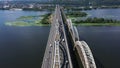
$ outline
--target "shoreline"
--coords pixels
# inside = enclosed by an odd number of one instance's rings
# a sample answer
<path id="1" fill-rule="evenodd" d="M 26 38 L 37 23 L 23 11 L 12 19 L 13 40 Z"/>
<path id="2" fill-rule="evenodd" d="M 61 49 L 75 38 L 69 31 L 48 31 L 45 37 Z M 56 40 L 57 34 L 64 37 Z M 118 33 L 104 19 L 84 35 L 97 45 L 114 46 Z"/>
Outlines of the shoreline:
<path id="1" fill-rule="evenodd" d="M 83 23 L 77 24 L 73 23 L 74 26 L 120 26 L 120 23 L 103 23 L 105 24 L 101 23 Z"/>
<path id="2" fill-rule="evenodd" d="M 78 23 L 80 24 L 71 23 L 75 26 L 120 26 L 120 23 L 103 23 L 105 24 L 101 23 Z M 4 24 L 7 26 L 15 26 L 22 27 L 35 26 L 51 26 L 51 24 L 28 24 L 24 25 L 16 24 L 11 23 L 11 25 L 9 22 Z"/>
<path id="3" fill-rule="evenodd" d="M 17 21 L 16 23 L 11 22 L 13 23 L 9 22 L 6 22 L 5 25 L 8 26 L 13 26 L 22 27 L 35 26 L 50 26 L 50 24 L 20 24 L 22 23 L 18 24 L 17 25 Z"/>
<path id="4" fill-rule="evenodd" d="M 43 16 L 44 15 L 40 16 L 22 16 L 18 18 L 17 17 L 15 21 L 7 22 L 4 24 L 7 26 L 17 26 L 21 27 L 30 26 L 50 26 L 50 22 L 51 14 L 50 13 L 46 14 Z M 39 17 L 38 18 L 37 20 L 34 20 L 35 17 Z M 33 21 L 30 20 L 32 20 L 33 18 Z"/>
<path id="5" fill-rule="evenodd" d="M 120 26 L 120 23 L 81 23 L 77 24 L 73 22 L 71 23 L 75 26 Z M 19 24 L 18 23 L 20 22 L 11 22 L 13 23 L 9 22 L 6 22 L 5 25 L 8 26 L 16 26 L 21 27 L 34 26 L 51 26 L 51 24 L 41 24 L 43 23 L 37 24 L 31 24 L 33 23 L 29 24 L 31 23 L 28 24 L 23 22 Z"/>
<path id="6" fill-rule="evenodd" d="M 16 18 L 16 21 L 10 22 L 6 22 L 5 25 L 10 26 L 17 26 L 21 27 L 30 26 L 50 26 L 51 23 L 49 22 L 53 19 L 50 18 L 52 17 L 51 13 L 50 13 L 40 16 L 43 18 L 39 20 L 40 19 L 36 20 L 32 21 L 34 22 L 26 22 L 21 20 L 28 20 L 28 21 L 36 17 L 39 17 L 39 15 L 37 16 L 22 16 L 18 18 Z M 108 22 L 111 20 L 107 21 L 108 23 L 101 21 L 101 19 L 97 18 L 99 19 L 95 18 L 100 22 L 98 24 L 95 20 L 96 23 L 89 22 L 93 19 L 90 19 L 90 21 L 86 22 L 85 21 L 81 22 L 77 21 L 79 22 L 73 21 L 72 20 L 72 19 L 81 18 L 83 18 L 78 16 L 74 17 L 76 14 L 73 14 L 72 13 L 73 16 L 68 16 L 70 15 L 71 15 L 70 13 L 69 15 L 67 15 L 68 19 L 71 19 L 73 25 L 78 26 L 120 26 L 120 24 L 118 21 L 117 23 L 113 21 L 115 20 L 112 20 L 112 22 Z M 79 13 L 77 14 L 77 15 L 81 14 Z M 103 19 L 104 21 L 106 20 L 104 19 Z M 93 20 L 94 22 L 94 19 Z"/>

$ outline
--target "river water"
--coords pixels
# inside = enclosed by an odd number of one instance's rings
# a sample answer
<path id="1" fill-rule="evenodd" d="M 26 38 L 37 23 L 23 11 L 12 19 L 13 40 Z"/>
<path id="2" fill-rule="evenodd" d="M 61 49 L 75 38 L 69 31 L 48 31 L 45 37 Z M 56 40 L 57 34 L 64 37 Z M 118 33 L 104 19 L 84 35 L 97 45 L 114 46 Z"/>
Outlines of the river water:
<path id="1" fill-rule="evenodd" d="M 95 18 L 93 17 L 104 18 L 109 19 L 120 20 L 120 14 L 119 16 L 120 12 L 120 8 L 115 8 L 117 9 L 99 9 L 87 10 L 83 12 L 87 12 L 88 16 L 86 17 L 90 17 Z"/>
<path id="2" fill-rule="evenodd" d="M 47 12 L 39 11 L 10 11 L 4 10 L 6 11 L 0 10 L 0 68 L 40 68 L 41 66 L 42 61 L 47 42 L 50 27 L 45 26 L 41 27 L 36 26 L 22 27 L 5 26 L 4 23 L 8 21 L 12 21 L 21 16 L 38 15 L 44 14 Z M 97 68 L 118 68 L 120 67 L 119 60 L 120 62 L 119 56 L 120 58 L 120 27 L 108 26 L 109 27 L 101 26 L 103 27 L 98 26 L 96 27 L 90 26 L 84 27 L 86 26 L 77 26 L 77 27 L 79 34 L 81 40 L 85 40 L 88 44 L 90 47 L 94 55 L 96 62 L 99 67 Z M 88 12 L 88 13 L 92 11 L 93 13 L 97 11 L 98 12 L 102 14 L 107 12 L 110 13 L 111 11 L 115 13 L 111 14 L 114 16 L 118 15 L 119 17 L 119 18 L 117 17 L 116 19 L 120 19 L 120 16 L 118 14 L 120 10 L 116 9 L 104 9 L 104 13 L 102 8 L 101 11 L 95 10 L 85 11 Z"/>
<path id="3" fill-rule="evenodd" d="M 10 11 L 4 10 L 6 11 L 0 10 L 0 68 L 40 68 L 41 66 L 42 60 L 46 46 L 47 40 L 49 33 L 49 27 L 17 27 L 9 26 L 5 26 L 4 23 L 8 21 L 13 21 L 17 18 L 21 16 L 22 16 L 39 15 L 44 14 L 47 12 L 42 12 L 26 11 Z"/>

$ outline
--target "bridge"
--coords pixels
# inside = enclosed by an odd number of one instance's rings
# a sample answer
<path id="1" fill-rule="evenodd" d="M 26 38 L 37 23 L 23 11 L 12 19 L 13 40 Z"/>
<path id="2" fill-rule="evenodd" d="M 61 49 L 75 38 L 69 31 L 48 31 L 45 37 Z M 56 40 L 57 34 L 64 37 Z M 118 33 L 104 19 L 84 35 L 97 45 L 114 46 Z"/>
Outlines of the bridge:
<path id="1" fill-rule="evenodd" d="M 48 40 L 44 56 L 41 68 L 96 68 L 96 64 L 95 63 L 94 58 L 91 51 L 89 47 L 85 41 L 80 41 L 78 32 L 76 27 L 72 25 L 72 21 L 69 19 L 67 19 L 67 18 L 62 8 L 63 7 L 61 7 L 57 5 L 55 9 L 55 12 L 53 13 L 52 22 L 51 26 Z"/>

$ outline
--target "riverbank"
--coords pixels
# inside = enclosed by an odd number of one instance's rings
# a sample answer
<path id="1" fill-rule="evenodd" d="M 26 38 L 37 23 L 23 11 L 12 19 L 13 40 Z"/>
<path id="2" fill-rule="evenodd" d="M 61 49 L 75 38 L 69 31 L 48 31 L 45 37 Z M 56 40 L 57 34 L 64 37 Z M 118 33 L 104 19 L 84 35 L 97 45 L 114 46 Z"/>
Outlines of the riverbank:
<path id="1" fill-rule="evenodd" d="M 6 22 L 5 25 L 10 26 L 18 26 L 22 27 L 27 26 L 49 26 L 49 24 L 44 24 L 40 23 L 38 24 L 34 22 L 33 23 L 29 23 L 21 21 L 17 21 L 13 22 Z"/>
<path id="2" fill-rule="evenodd" d="M 92 18 L 85 18 L 89 15 L 85 12 L 79 11 L 80 12 L 76 11 L 70 11 L 66 13 L 67 18 L 72 20 L 74 26 L 75 25 L 78 26 L 76 25 L 83 26 L 120 26 L 120 21 L 115 20 L 111 19 L 97 18 L 98 17 Z M 52 14 L 50 13 L 48 13 L 43 15 L 29 16 L 21 16 L 14 21 L 4 23 L 6 24 L 4 25 L 11 26 L 49 26 L 51 24 L 52 18 Z"/>
<path id="3" fill-rule="evenodd" d="M 6 22 L 5 25 L 10 26 L 49 26 L 49 25 L 51 22 L 51 17 L 52 17 L 51 13 L 46 14 L 41 16 L 40 15 L 36 16 L 22 16 L 18 18 L 15 19 L 17 20 L 10 22 Z"/>
<path id="4" fill-rule="evenodd" d="M 73 23 L 73 25 L 78 26 L 120 26 L 120 23 L 103 23 L 105 24 L 101 23 L 83 23 L 77 24 Z"/>
<path id="5" fill-rule="evenodd" d="M 108 20 L 107 19 L 102 21 L 98 20 L 94 20 L 90 21 L 92 20 L 87 21 L 89 20 L 81 21 L 83 20 L 79 21 L 72 21 L 73 24 L 77 26 L 77 25 L 84 26 L 120 26 L 120 21 Z"/>
<path id="6" fill-rule="evenodd" d="M 91 18 L 93 17 L 88 17 L 88 14 L 85 12 L 83 12 L 79 11 L 81 12 L 72 11 L 71 12 L 66 14 L 68 19 L 71 19 L 72 23 L 77 26 L 77 25 L 82 26 L 120 26 L 120 20 L 110 19 L 112 18 L 108 19 L 110 18 L 104 18 L 100 17 L 102 18 L 95 17 Z M 83 13 L 84 13 L 84 14 L 83 15 Z"/>

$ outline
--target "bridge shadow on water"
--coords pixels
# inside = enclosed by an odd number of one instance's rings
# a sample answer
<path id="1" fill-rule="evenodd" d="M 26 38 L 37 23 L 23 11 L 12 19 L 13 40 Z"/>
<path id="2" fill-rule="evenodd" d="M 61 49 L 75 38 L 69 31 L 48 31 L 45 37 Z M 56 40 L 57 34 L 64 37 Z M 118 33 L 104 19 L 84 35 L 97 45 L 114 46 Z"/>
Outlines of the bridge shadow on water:
<path id="1" fill-rule="evenodd" d="M 73 68 L 83 68 L 83 66 L 81 60 L 76 59 L 78 58 L 78 53 L 77 55 L 76 50 L 73 50 L 74 43 L 69 31 L 68 30 L 67 25 L 64 23 L 66 25 L 64 26 L 67 38 L 68 45 L 71 58 L 73 66 Z"/>
<path id="2" fill-rule="evenodd" d="M 67 26 L 66 18 L 64 14 L 61 14 L 63 18 L 62 17 L 63 21 L 64 26 L 63 26 L 65 30 L 66 37 L 68 45 L 69 50 L 72 63 L 73 67 L 74 68 L 83 68 L 83 67 L 82 63 L 80 59 L 78 61 L 78 53 L 77 55 L 76 50 L 73 50 L 74 46 L 74 43 L 70 32 L 69 31 L 68 24 Z"/>

